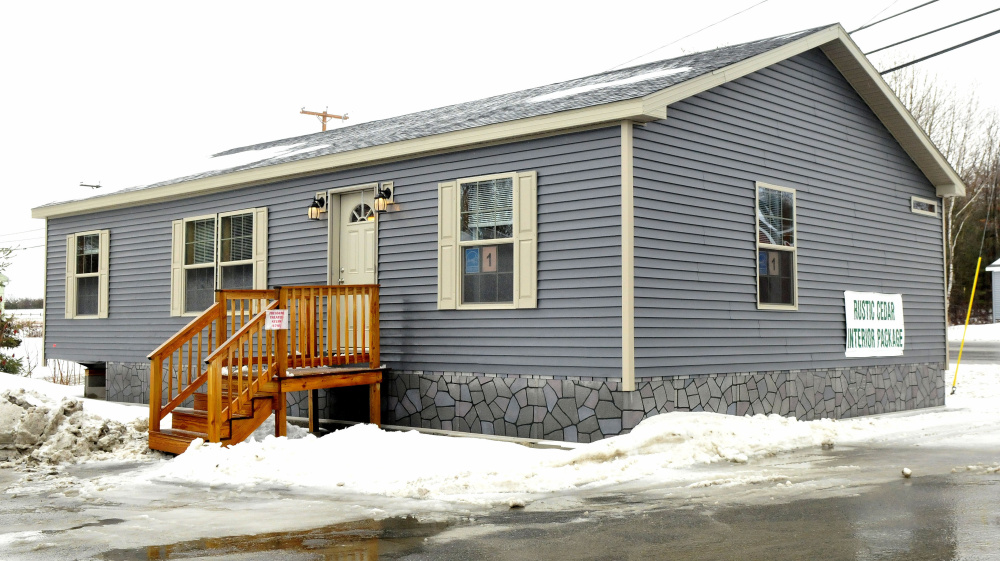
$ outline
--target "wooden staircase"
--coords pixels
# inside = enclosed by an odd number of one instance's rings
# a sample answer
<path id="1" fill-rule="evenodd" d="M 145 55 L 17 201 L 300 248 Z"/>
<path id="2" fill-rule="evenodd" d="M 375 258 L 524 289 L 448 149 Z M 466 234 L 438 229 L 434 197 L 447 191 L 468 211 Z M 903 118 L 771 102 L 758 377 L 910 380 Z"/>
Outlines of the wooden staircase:
<path id="1" fill-rule="evenodd" d="M 193 394 L 194 408 L 177 407 L 171 413 L 171 428 L 149 432 L 150 448 L 174 454 L 179 454 L 185 451 L 193 440 L 200 438 L 209 442 L 207 393 L 197 392 Z M 224 421 L 219 432 L 221 443 L 226 446 L 238 443 L 246 439 L 274 413 L 274 394 L 258 394 L 247 404 L 236 410 L 232 416 Z"/>
<path id="2" fill-rule="evenodd" d="M 289 287 L 271 290 L 217 291 L 215 303 L 151 354 L 149 448 L 179 455 L 196 439 L 228 445 L 244 441 L 274 413 L 276 437 L 286 435 L 285 394 L 291 391 L 309 391 L 310 429 L 315 430 L 318 421 L 315 404 L 315 390 L 354 385 L 370 385 L 371 423 L 380 423 L 380 387 L 383 367 L 379 364 L 378 285 Z M 287 310 L 288 329 L 266 330 L 267 314 L 271 310 Z M 166 415 L 171 414 L 170 429 L 159 426 Z"/>

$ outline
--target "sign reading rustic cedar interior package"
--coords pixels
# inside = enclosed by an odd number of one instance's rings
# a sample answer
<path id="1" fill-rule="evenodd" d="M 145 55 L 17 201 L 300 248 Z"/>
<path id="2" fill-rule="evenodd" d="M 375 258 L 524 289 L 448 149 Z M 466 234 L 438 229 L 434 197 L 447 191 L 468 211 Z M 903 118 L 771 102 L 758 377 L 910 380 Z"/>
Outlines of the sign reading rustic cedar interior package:
<path id="1" fill-rule="evenodd" d="M 887 294 L 845 291 L 846 321 L 847 332 L 846 347 L 846 357 L 896 356 L 904 353 L 904 324 L 902 298 L 900 294 Z"/>

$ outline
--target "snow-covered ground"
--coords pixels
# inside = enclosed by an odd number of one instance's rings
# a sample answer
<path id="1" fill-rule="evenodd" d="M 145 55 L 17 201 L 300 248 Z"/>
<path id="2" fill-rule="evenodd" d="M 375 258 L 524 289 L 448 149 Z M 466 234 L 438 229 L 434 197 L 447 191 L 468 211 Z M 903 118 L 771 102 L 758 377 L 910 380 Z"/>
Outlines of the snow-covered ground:
<path id="1" fill-rule="evenodd" d="M 139 431 L 145 422 L 146 408 L 78 398 L 80 389 L 6 375 L 0 376 L 0 395 L 10 398 L 12 387 L 28 388 L 24 396 L 52 412 L 72 401 L 82 403 L 82 412 L 64 415 L 68 420 L 48 438 L 61 446 L 41 444 L 32 451 L 37 462 L 67 461 L 66 448 L 75 452 L 74 462 L 99 459 L 158 460 L 155 465 L 134 475 L 139 481 L 243 488 L 274 487 L 331 493 L 363 494 L 406 499 L 429 499 L 474 505 L 491 505 L 530 501 L 547 494 L 599 488 L 634 481 L 667 483 L 691 476 L 686 468 L 708 464 L 745 463 L 795 449 L 934 438 L 935 431 L 954 432 L 957 427 L 985 438 L 975 428 L 1000 425 L 1000 365 L 963 366 L 956 395 L 949 397 L 947 407 L 845 420 L 798 421 L 776 415 L 740 417 L 708 413 L 675 412 L 646 419 L 629 434 L 592 443 L 551 448 L 530 447 L 510 442 L 381 430 L 373 425 L 359 425 L 319 438 L 309 435 L 295 439 L 266 437 L 227 448 L 196 441 L 186 453 L 172 459 L 142 451 L 146 443 Z M 59 436 L 59 432 L 80 432 L 83 426 L 95 435 L 110 422 L 122 424 L 126 430 L 116 432 L 116 444 L 110 447 Z M 272 431 L 263 427 L 258 438 Z"/>
<path id="2" fill-rule="evenodd" d="M 138 548 L 214 537 L 296 531 L 361 520 L 413 515 L 422 521 L 471 520 L 510 505 L 540 512 L 586 512 L 603 506 L 605 497 L 627 496 L 607 513 L 642 512 L 658 501 L 749 501 L 794 501 L 809 497 L 852 496 L 862 487 L 896 478 L 906 464 L 914 469 L 914 477 L 958 469 L 971 474 L 996 474 L 1000 447 L 1000 365 L 961 366 L 957 392 L 944 407 L 846 420 L 801 422 L 775 416 L 738 417 L 706 413 L 671 413 L 647 419 L 629 434 L 593 443 L 542 448 L 492 440 L 385 431 L 363 424 L 319 438 L 277 439 L 271 436 L 227 448 L 200 442 L 178 457 L 148 452 L 144 431 L 146 408 L 78 398 L 82 389 L 0 374 L 0 454 L 11 435 L 10 419 L 53 428 L 11 462 L 0 461 L 0 520 L 12 521 L 0 534 L 0 559 L 88 558 L 115 548 Z M 888 458 L 908 457 L 902 466 Z"/>
<path id="3" fill-rule="evenodd" d="M 480 504 L 501 504 L 555 492 L 604 486 L 639 480 L 668 482 L 688 475 L 683 468 L 716 462 L 746 463 L 758 458 L 801 448 L 881 442 L 923 435 L 944 427 L 975 427 L 1000 423 L 1000 365 L 963 367 L 957 394 L 950 397 L 948 407 L 846 420 L 799 421 L 775 415 L 740 417 L 709 413 L 674 412 L 646 419 L 629 434 L 566 449 L 530 448 L 515 443 L 445 437 L 411 432 L 387 432 L 370 425 L 360 425 L 319 438 L 309 436 L 299 440 L 267 438 L 260 442 L 247 442 L 228 448 L 196 441 L 187 452 L 148 475 L 153 480 L 246 486 L 262 485 L 348 491 L 397 497 L 430 498 Z"/>
<path id="4" fill-rule="evenodd" d="M 82 379 L 84 370 L 81 364 L 69 361 L 58 361 L 50 360 L 47 364 L 42 362 L 43 347 L 44 343 L 42 337 L 26 337 L 24 333 L 19 334 L 22 344 L 15 349 L 4 351 L 16 358 L 21 359 L 23 367 L 31 369 L 31 378 L 51 380 L 53 376 L 76 379 Z M 42 323 L 44 319 L 44 311 L 40 309 L 21 309 L 17 310 L 6 310 L 5 313 L 19 319 L 34 322 L 37 327 L 36 333 L 40 333 Z"/>
<path id="5" fill-rule="evenodd" d="M 994 323 L 992 324 L 983 324 L 969 325 L 967 331 L 964 325 L 949 326 L 948 333 L 949 342 L 953 345 L 961 342 L 964 334 L 966 342 L 997 342 L 1000 347 L 1000 323 Z"/>

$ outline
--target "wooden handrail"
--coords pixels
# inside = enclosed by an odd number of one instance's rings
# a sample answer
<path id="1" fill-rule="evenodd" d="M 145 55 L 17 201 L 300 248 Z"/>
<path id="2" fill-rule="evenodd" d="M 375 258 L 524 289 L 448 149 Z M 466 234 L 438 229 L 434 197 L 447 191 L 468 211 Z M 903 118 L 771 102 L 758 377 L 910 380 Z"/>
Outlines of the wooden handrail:
<path id="1" fill-rule="evenodd" d="M 218 357 L 226 354 L 228 347 L 234 344 L 239 339 L 254 329 L 260 327 L 255 324 L 264 316 L 266 316 L 266 312 L 277 308 L 279 304 L 278 300 L 269 304 L 266 308 L 253 317 L 235 333 L 231 337 L 221 344 L 205 359 L 204 363 L 208 364 Z"/>
<path id="2" fill-rule="evenodd" d="M 217 318 L 220 309 L 224 306 L 224 302 L 216 302 L 211 306 L 190 322 L 183 328 L 147 356 L 147 359 L 151 360 L 157 356 L 161 357 L 166 356 L 175 351 L 182 345 L 188 341 L 192 336 L 206 327 Z"/>
<path id="3" fill-rule="evenodd" d="M 227 300 L 250 299 L 262 299 L 273 300 L 277 299 L 278 293 L 278 289 L 262 289 L 258 290 L 244 289 L 227 289 L 221 291 Z"/>

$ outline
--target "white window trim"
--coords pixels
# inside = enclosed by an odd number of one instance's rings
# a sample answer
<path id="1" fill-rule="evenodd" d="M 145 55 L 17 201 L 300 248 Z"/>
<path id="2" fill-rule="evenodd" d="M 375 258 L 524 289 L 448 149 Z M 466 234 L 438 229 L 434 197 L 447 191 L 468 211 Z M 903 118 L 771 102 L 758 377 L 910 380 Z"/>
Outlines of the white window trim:
<path id="1" fill-rule="evenodd" d="M 186 286 L 186 270 L 213 267 L 215 270 L 214 280 L 217 291 L 221 281 L 221 267 L 252 264 L 254 281 L 253 286 L 254 290 L 267 289 L 267 247 L 268 214 L 266 206 L 219 213 L 186 217 L 172 221 L 171 282 L 171 316 L 197 317 L 203 311 L 185 312 Z M 245 214 L 253 214 L 253 245 L 252 258 L 248 260 L 221 262 L 221 223 L 223 217 Z M 215 219 L 215 244 L 213 250 L 213 259 L 212 263 L 186 264 L 184 260 L 186 223 L 206 219 Z"/>
<path id="2" fill-rule="evenodd" d="M 936 218 L 940 215 L 937 211 L 941 206 L 939 201 L 921 197 L 911 196 L 910 202 L 911 204 L 911 212 L 927 216 L 931 216 Z M 934 206 L 936 212 L 930 212 L 918 209 L 914 206 L 916 202 L 920 202 Z"/>
<path id="3" fill-rule="evenodd" d="M 93 230 L 67 235 L 67 251 L 65 295 L 65 319 L 102 319 L 108 317 L 109 297 L 109 230 Z M 97 273 L 77 274 L 76 269 L 76 256 L 77 238 L 90 235 L 99 235 L 99 269 Z M 77 315 L 77 278 L 95 277 L 99 278 L 98 299 L 98 313 L 94 315 Z"/>
<path id="4" fill-rule="evenodd" d="M 439 211 L 438 308 L 464 310 L 496 310 L 537 308 L 537 173 L 533 171 L 515 172 L 466 177 L 439 184 Z M 459 189 L 461 184 L 476 181 L 485 181 L 511 177 L 513 186 L 513 237 L 490 240 L 461 241 L 460 236 L 461 197 Z M 466 303 L 462 302 L 463 290 L 461 282 L 462 248 L 494 244 L 502 240 L 513 244 L 514 275 L 513 298 L 510 303 Z"/>
<path id="5" fill-rule="evenodd" d="M 799 240 L 797 232 L 798 216 L 796 189 L 759 182 L 755 182 L 754 194 L 755 194 L 753 214 L 755 229 L 755 248 L 754 257 L 755 287 L 757 308 L 761 310 L 773 310 L 796 311 L 799 303 L 798 292 L 798 280 L 797 259 Z M 759 193 L 761 187 L 774 190 L 791 193 L 793 204 L 793 233 L 794 245 L 790 248 L 786 246 L 760 243 L 759 202 Z M 792 252 L 792 293 L 793 301 L 792 305 L 784 304 L 762 303 L 760 299 L 759 254 L 761 248 Z"/>

